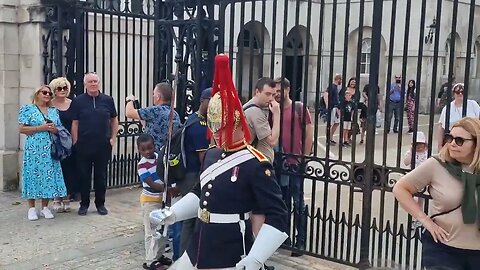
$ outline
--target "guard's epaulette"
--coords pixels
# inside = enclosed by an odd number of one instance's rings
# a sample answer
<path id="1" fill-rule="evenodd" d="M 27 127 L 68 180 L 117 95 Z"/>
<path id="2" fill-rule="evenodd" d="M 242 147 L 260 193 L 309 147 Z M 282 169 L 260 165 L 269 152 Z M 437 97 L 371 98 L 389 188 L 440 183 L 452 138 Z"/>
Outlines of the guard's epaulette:
<path id="1" fill-rule="evenodd" d="M 247 149 L 261 162 L 269 162 L 268 158 L 264 155 L 258 150 L 254 147 L 250 145 L 247 145 Z"/>

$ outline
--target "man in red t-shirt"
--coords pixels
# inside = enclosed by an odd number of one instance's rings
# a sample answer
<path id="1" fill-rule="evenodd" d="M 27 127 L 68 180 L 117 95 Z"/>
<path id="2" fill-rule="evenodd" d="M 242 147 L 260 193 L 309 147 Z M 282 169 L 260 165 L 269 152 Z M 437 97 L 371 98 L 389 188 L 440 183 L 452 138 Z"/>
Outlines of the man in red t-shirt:
<path id="1" fill-rule="evenodd" d="M 310 113 L 301 102 L 293 102 L 289 96 L 290 90 L 290 83 L 288 79 L 276 78 L 276 100 L 282 103 L 282 85 L 283 87 L 283 109 L 282 114 L 283 116 L 281 126 L 282 133 L 280 145 L 280 150 L 285 154 L 291 154 L 301 156 L 307 156 L 311 154 L 313 139 L 313 128 Z M 278 177 L 282 192 L 283 198 L 289 210 L 292 208 L 291 205 L 292 198 L 295 211 L 295 225 L 297 232 L 295 248 L 305 249 L 306 229 L 306 218 L 304 198 L 304 181 L 303 177 L 295 175 L 281 175 Z M 293 171 L 300 174 L 304 173 L 300 158 L 290 157 L 285 160 L 292 166 L 287 166 L 290 168 L 298 168 Z M 300 255 L 292 252 L 292 256 L 298 256 Z"/>

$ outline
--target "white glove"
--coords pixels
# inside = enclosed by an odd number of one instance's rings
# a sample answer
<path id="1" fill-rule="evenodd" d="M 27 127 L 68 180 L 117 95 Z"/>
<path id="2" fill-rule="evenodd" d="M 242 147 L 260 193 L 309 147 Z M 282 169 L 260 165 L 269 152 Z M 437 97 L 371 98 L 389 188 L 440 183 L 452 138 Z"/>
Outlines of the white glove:
<path id="1" fill-rule="evenodd" d="M 236 264 L 236 270 L 257 270 L 261 268 L 268 258 L 274 254 L 274 253 L 289 236 L 285 233 L 280 231 L 274 227 L 267 224 L 263 224 L 253 245 L 248 255 Z"/>
<path id="2" fill-rule="evenodd" d="M 163 209 L 155 210 L 150 213 L 151 222 L 155 224 L 166 225 L 170 225 L 180 221 L 193 218 L 197 216 L 198 214 L 199 203 L 200 199 L 193 193 L 189 193 L 186 195 L 172 206 L 173 207 Z"/>

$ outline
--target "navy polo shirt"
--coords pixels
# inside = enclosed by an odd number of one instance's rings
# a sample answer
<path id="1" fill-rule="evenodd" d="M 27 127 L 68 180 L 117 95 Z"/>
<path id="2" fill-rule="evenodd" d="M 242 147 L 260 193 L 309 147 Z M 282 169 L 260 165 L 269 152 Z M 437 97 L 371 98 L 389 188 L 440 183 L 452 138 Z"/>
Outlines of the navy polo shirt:
<path id="1" fill-rule="evenodd" d="M 117 116 L 117 111 L 112 97 L 106 95 L 101 93 L 97 96 L 91 96 L 86 93 L 84 93 L 73 99 L 70 107 L 72 120 L 78 120 L 78 139 L 77 144 L 82 145 L 93 145 L 97 143 L 109 142 L 111 135 L 111 119 Z"/>
<path id="2" fill-rule="evenodd" d="M 197 122 L 200 117 L 200 121 L 190 126 L 185 130 L 184 139 L 184 144 L 186 156 L 186 173 L 200 173 L 200 168 L 201 162 L 198 156 L 198 152 L 205 151 L 209 148 L 209 141 L 207 138 L 207 127 L 206 122 L 203 116 L 199 115 L 198 112 L 193 114 L 188 118 L 186 123 L 190 123 L 196 120 Z"/>

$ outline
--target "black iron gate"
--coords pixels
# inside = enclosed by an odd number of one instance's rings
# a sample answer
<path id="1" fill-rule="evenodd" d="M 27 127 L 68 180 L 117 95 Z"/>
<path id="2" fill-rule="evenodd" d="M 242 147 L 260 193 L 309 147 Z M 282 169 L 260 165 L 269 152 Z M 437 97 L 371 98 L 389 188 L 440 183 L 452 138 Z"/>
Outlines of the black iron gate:
<path id="1" fill-rule="evenodd" d="M 311 113 L 314 130 L 313 156 L 296 156 L 302 159 L 302 166 L 286 166 L 284 161 L 293 155 L 278 153 L 280 177 L 295 176 L 304 180 L 304 196 L 307 207 L 307 241 L 305 250 L 287 247 L 302 253 L 357 267 L 401 265 L 407 269 L 420 269 L 421 247 L 418 228 L 412 230 L 412 218 L 400 209 L 391 192 L 393 184 L 411 168 L 403 165 L 402 153 L 409 148 L 412 138 L 404 127 L 404 111 L 400 111 L 399 134 L 383 128 L 390 122 L 378 116 L 392 111 L 388 91 L 395 75 L 401 75 L 401 89 L 405 88 L 411 78 L 417 82 L 413 119 L 407 123 L 414 130 L 413 141 L 417 138 L 416 131 L 423 131 L 427 137 L 430 154 L 437 151 L 434 125 L 438 122 L 436 97 L 441 84 L 446 90 L 446 100 L 451 99 L 452 77 L 458 82 L 465 82 L 465 96 L 477 98 L 480 84 L 480 40 L 473 31 L 480 27 L 474 17 L 477 6 L 474 1 L 420 0 L 371 0 L 249 0 L 124 0 L 52 1 L 44 0 L 46 15 L 44 46 L 44 82 L 58 76 L 66 76 L 72 84 L 74 94 L 83 93 L 83 73 L 95 71 L 100 77 L 104 92 L 114 97 L 118 107 L 121 126 L 116 149 L 109 166 L 109 187 L 128 185 L 136 182 L 135 167 L 138 157 L 134 147 L 135 138 L 142 129 L 140 123 L 128 121 L 124 116 L 124 98 L 131 93 L 139 97 L 142 106 L 149 106 L 153 84 L 162 81 L 171 81 L 178 66 L 177 111 L 184 117 L 191 113 L 199 103 L 199 92 L 212 84 L 213 60 L 216 53 L 223 52 L 230 56 L 233 78 L 242 99 L 252 98 L 255 81 L 262 76 L 289 78 L 291 85 L 291 98 L 302 102 Z M 343 75 L 342 87 L 347 87 L 350 76 L 356 78 L 355 90 L 368 94 L 365 139 L 354 131 L 351 148 L 342 147 L 342 137 L 333 132 L 330 113 L 324 118 L 321 106 L 322 94 L 338 73 Z M 417 194 L 425 199 L 424 210 L 428 211 L 428 194 Z M 342 118 L 337 132 L 343 134 L 345 125 Z M 281 130 L 280 145 L 285 134 L 291 130 Z M 401 105 L 405 104 L 405 90 L 402 90 Z M 359 114 L 354 113 L 354 122 L 359 122 Z M 292 226 L 290 233 L 293 239 L 296 232 Z M 331 140 L 336 140 L 338 144 L 332 145 Z"/>

